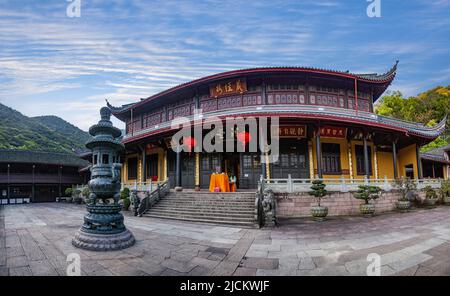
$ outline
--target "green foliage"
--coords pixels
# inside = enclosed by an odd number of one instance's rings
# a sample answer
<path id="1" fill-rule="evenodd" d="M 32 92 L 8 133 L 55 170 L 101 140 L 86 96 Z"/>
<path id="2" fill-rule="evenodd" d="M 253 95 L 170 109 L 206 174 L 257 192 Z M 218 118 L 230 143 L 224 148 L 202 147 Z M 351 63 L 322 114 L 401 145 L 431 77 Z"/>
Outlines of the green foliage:
<path id="1" fill-rule="evenodd" d="M 130 192 L 129 188 L 125 187 L 120 193 L 120 198 L 123 199 L 128 198 L 130 196 Z"/>
<path id="2" fill-rule="evenodd" d="M 90 137 L 88 133 L 81 130 L 60 118 L 55 116 L 28 117 L 23 115 L 19 112 L 0 103 L 0 149 L 38 150 L 56 152 L 73 152 L 73 149 L 80 148 L 84 148 L 84 144 Z"/>
<path id="3" fill-rule="evenodd" d="M 123 208 L 126 210 L 128 210 L 130 206 L 131 202 L 129 198 L 124 198 L 123 201 Z"/>
<path id="4" fill-rule="evenodd" d="M 85 197 L 88 197 L 90 195 L 90 191 L 89 186 L 88 188 L 87 186 L 83 188 L 81 193 L 83 193 L 81 194 Z"/>
<path id="5" fill-rule="evenodd" d="M 364 200 L 365 204 L 369 204 L 369 200 L 373 200 L 378 199 L 381 195 L 381 188 L 376 186 L 363 185 L 359 185 L 357 191 L 353 193 L 353 196 L 357 199 L 359 199 Z"/>
<path id="6" fill-rule="evenodd" d="M 64 194 L 65 192 L 65 196 L 70 197 L 68 196 L 72 196 L 73 192 L 73 189 L 70 187 L 68 188 L 66 188 Z"/>
<path id="7" fill-rule="evenodd" d="M 445 87 L 439 86 L 437 87 L 422 93 L 416 96 L 407 98 L 403 97 L 402 93 L 398 91 L 391 92 L 381 98 L 377 103 L 375 110 L 377 114 L 396 118 L 409 121 L 420 122 L 427 126 L 433 126 L 450 113 L 450 86 Z M 450 144 L 450 137 L 449 133 L 450 127 L 450 117 L 448 117 L 446 130 L 443 134 L 435 140 L 422 148 L 423 152 L 436 148 Z"/>
<path id="8" fill-rule="evenodd" d="M 317 199 L 318 203 L 318 206 L 320 206 L 321 199 L 328 194 L 327 190 L 325 189 L 326 185 L 322 180 L 320 180 L 316 179 L 318 180 L 313 180 L 312 183 L 313 185 L 310 187 L 312 191 L 309 194 L 313 196 Z"/>
<path id="9" fill-rule="evenodd" d="M 448 180 L 446 180 L 441 182 L 441 186 L 439 191 L 441 195 L 442 198 L 449 197 L 450 195 L 450 181 Z"/>
<path id="10" fill-rule="evenodd" d="M 430 186 L 426 186 L 424 189 L 425 193 L 425 197 L 428 199 L 436 199 L 438 197 L 436 191 Z"/>
<path id="11" fill-rule="evenodd" d="M 402 177 L 396 180 L 395 179 L 394 187 L 399 190 L 400 190 L 402 196 L 400 200 L 405 201 L 409 200 L 408 199 L 408 194 L 411 192 L 415 191 L 417 187 L 415 183 L 409 178 Z"/>

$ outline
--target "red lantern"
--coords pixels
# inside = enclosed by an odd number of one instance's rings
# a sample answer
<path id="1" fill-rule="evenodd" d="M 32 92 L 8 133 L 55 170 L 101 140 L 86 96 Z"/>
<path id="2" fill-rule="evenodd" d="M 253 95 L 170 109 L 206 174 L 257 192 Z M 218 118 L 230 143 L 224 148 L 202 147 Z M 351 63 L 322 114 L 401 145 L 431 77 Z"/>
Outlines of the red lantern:
<path id="1" fill-rule="evenodd" d="M 190 152 L 191 149 L 197 145 L 196 139 L 192 137 L 185 137 L 187 138 L 183 138 L 183 144 L 187 146 Z"/>
<path id="2" fill-rule="evenodd" d="M 244 145 L 245 145 L 250 142 L 252 138 L 251 139 L 251 134 L 249 132 L 243 131 L 244 132 L 239 132 L 237 135 L 237 140 L 243 144 Z"/>

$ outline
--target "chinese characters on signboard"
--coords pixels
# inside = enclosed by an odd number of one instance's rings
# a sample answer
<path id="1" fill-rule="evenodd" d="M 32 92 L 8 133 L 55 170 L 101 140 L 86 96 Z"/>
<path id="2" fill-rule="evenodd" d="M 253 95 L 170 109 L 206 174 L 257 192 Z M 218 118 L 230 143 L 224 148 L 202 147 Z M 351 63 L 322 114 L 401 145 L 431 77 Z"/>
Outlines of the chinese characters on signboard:
<path id="1" fill-rule="evenodd" d="M 248 90 L 247 89 L 246 81 L 242 79 L 237 79 L 229 81 L 228 81 L 215 84 L 210 86 L 210 96 L 215 98 L 227 95 L 240 94 L 244 93 Z"/>
<path id="2" fill-rule="evenodd" d="M 278 128 L 274 128 L 273 131 L 275 134 L 278 133 L 279 138 L 305 138 L 306 136 L 306 126 L 304 125 L 298 125 L 294 126 L 278 126 Z"/>
<path id="3" fill-rule="evenodd" d="M 326 126 L 325 126 L 320 128 L 320 136 L 326 138 L 335 138 L 344 139 L 346 138 L 347 128 L 342 127 Z"/>

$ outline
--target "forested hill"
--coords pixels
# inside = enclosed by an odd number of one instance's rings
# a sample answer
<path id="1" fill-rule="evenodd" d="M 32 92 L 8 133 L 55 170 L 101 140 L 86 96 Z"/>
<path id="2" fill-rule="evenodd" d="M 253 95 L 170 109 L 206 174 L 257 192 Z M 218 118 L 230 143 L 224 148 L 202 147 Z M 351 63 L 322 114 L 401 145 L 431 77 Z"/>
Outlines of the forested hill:
<path id="1" fill-rule="evenodd" d="M 378 114 L 415 122 L 419 122 L 431 127 L 438 122 L 448 114 L 447 120 L 446 131 L 437 139 L 424 147 L 421 151 L 425 151 L 450 144 L 450 85 L 445 87 L 439 86 L 412 97 L 406 98 L 398 91 L 391 92 L 381 98 L 377 103 L 374 111 Z"/>
<path id="2" fill-rule="evenodd" d="M 81 130 L 75 126 L 56 116 L 50 116 L 28 117 L 15 110 L 0 103 L 0 149 L 40 150 L 43 151 L 66 152 L 71 152 L 76 148 L 83 148 L 85 143 L 89 138 L 89 134 Z"/>

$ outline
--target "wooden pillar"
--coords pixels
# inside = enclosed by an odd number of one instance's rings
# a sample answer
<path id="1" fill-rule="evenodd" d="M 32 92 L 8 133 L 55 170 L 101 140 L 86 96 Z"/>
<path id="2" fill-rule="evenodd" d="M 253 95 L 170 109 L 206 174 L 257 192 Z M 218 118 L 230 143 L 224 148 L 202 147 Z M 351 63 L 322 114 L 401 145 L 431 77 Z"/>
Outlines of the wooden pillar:
<path id="1" fill-rule="evenodd" d="M 320 125 L 317 129 L 316 134 L 316 148 L 317 174 L 317 175 L 320 180 L 323 176 L 322 171 L 322 159 L 321 146 L 320 129 Z"/>
<path id="2" fill-rule="evenodd" d="M 7 199 L 8 199 L 7 203 L 9 204 L 10 194 L 10 164 L 7 164 Z"/>
<path id="3" fill-rule="evenodd" d="M 142 171 L 141 178 L 141 182 L 145 183 L 147 178 L 147 169 L 146 152 L 146 147 L 144 144 L 142 148 L 141 146 L 142 159 L 142 163 L 141 167 Z"/>
<path id="4" fill-rule="evenodd" d="M 176 152 L 176 166 L 175 177 L 176 181 L 175 188 L 176 191 L 182 191 L 182 183 L 181 178 L 182 174 L 181 169 L 181 146 L 178 146 Z"/>
<path id="5" fill-rule="evenodd" d="M 200 190 L 200 154 L 201 153 L 197 152 L 195 154 L 195 190 L 198 191 Z"/>
<path id="6" fill-rule="evenodd" d="M 369 165 L 368 149 L 367 136 L 368 135 L 364 135 L 363 138 L 363 144 L 364 162 L 364 169 L 366 178 L 368 179 L 370 178 Z"/>
<path id="7" fill-rule="evenodd" d="M 374 168 L 374 175 L 375 179 L 379 179 L 378 166 L 377 152 L 377 148 L 375 144 L 373 146 L 373 152 Z"/>
<path id="8" fill-rule="evenodd" d="M 61 197 L 62 193 L 62 187 L 61 189 L 62 183 L 61 185 L 62 181 L 62 166 L 59 166 L 59 184 L 58 189 L 59 197 Z"/>
<path id="9" fill-rule="evenodd" d="M 352 149 L 351 140 L 348 140 L 348 151 L 349 169 L 349 176 L 352 183 L 354 178 L 353 166 Z"/>
<path id="10" fill-rule="evenodd" d="M 32 189 L 31 202 L 34 202 L 35 200 L 35 164 L 33 164 L 32 167 Z"/>
<path id="11" fill-rule="evenodd" d="M 394 175 L 394 179 L 398 179 L 398 169 L 397 158 L 397 154 L 396 141 L 393 141 L 392 144 L 392 149 L 393 161 Z"/>
<path id="12" fill-rule="evenodd" d="M 265 168 L 265 176 L 268 180 L 269 179 L 271 178 L 270 165 L 270 158 L 268 153 L 265 153 L 265 161 L 266 159 Z"/>
<path id="13" fill-rule="evenodd" d="M 435 165 L 433 161 L 432 166 L 432 174 L 434 180 L 435 177 Z"/>
<path id="14" fill-rule="evenodd" d="M 314 169 L 313 152 L 313 146 L 312 141 L 309 141 L 308 144 L 308 154 L 309 164 L 310 178 L 311 180 L 314 179 Z"/>
<path id="15" fill-rule="evenodd" d="M 416 153 L 417 165 L 418 177 L 419 181 L 421 179 L 423 179 L 422 165 L 420 157 L 420 148 L 418 144 L 416 144 Z"/>
<path id="16" fill-rule="evenodd" d="M 165 182 L 168 178 L 167 163 L 168 159 L 167 155 L 167 151 L 164 151 L 163 158 L 163 178 Z"/>

